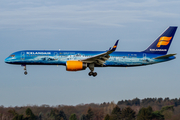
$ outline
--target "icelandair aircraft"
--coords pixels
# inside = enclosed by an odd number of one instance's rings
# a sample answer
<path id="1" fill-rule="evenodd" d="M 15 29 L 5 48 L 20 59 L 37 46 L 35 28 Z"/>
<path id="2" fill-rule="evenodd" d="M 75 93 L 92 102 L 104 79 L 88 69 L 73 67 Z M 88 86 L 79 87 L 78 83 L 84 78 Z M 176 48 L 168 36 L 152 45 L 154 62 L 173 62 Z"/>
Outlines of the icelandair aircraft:
<path id="1" fill-rule="evenodd" d="M 117 40 L 114 46 L 108 50 L 106 51 L 65 51 L 61 50 L 57 51 L 47 50 L 48 51 L 42 50 L 25 50 L 12 53 L 10 56 L 5 59 L 5 62 L 11 64 L 16 64 L 24 66 L 24 70 L 25 70 L 24 74 L 26 75 L 27 73 L 26 69 L 26 65 L 62 65 L 66 66 L 66 70 L 69 71 L 77 71 L 84 70 L 88 67 L 90 69 L 89 76 L 94 76 L 94 78 L 97 74 L 98 73 L 94 72 L 94 67 L 125 67 L 140 66 L 149 65 L 153 64 L 167 61 L 175 59 L 175 54 L 167 54 L 167 53 L 172 41 L 177 28 L 177 27 L 170 26 L 167 30 L 160 35 L 146 50 L 139 52 L 115 52 L 119 40 Z"/>

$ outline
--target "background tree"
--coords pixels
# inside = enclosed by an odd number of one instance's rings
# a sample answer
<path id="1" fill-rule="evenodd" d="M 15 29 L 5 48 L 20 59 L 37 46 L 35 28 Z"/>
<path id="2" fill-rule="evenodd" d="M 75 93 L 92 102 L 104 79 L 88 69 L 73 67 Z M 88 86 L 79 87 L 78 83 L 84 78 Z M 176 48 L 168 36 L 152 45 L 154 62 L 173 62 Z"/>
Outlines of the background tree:
<path id="1" fill-rule="evenodd" d="M 116 104 L 116 107 L 112 110 L 111 114 L 121 114 L 121 110 Z"/>
<path id="2" fill-rule="evenodd" d="M 11 120 L 24 120 L 24 119 L 23 115 L 19 115 L 14 109 L 10 110 L 8 112 L 13 115 L 13 119 Z"/>
<path id="3" fill-rule="evenodd" d="M 42 120 L 43 116 L 43 113 L 41 111 L 38 116 L 38 119 L 41 120 Z"/>
<path id="4" fill-rule="evenodd" d="M 106 120 L 110 120 L 110 118 L 109 114 L 106 114 L 105 118 L 103 119 Z"/>
<path id="5" fill-rule="evenodd" d="M 36 120 L 37 118 L 29 107 L 28 109 L 27 107 L 26 111 L 26 115 L 25 119 L 28 120 Z"/>
<path id="6" fill-rule="evenodd" d="M 134 120 L 136 116 L 134 115 L 136 114 L 134 110 L 133 110 L 129 107 L 127 107 L 123 109 L 121 113 L 121 116 L 123 120 Z"/>
<path id="7" fill-rule="evenodd" d="M 152 120 L 152 111 L 153 113 L 152 107 L 148 106 L 150 107 L 144 108 L 144 107 L 140 109 L 140 110 L 137 116 L 137 120 Z"/>
<path id="8" fill-rule="evenodd" d="M 65 115 L 64 111 L 60 110 L 60 111 L 56 109 L 52 109 L 54 110 L 51 110 L 50 114 L 48 115 L 49 117 L 54 119 L 57 120 L 67 120 L 66 113 Z"/>
<path id="9" fill-rule="evenodd" d="M 80 120 L 87 120 L 86 115 L 82 114 L 84 115 L 81 115 Z"/>
<path id="10" fill-rule="evenodd" d="M 174 111 L 174 106 L 172 105 L 170 106 L 166 106 L 162 107 L 160 112 L 163 114 L 165 119 L 171 119 Z"/>
<path id="11" fill-rule="evenodd" d="M 77 118 L 76 114 L 71 114 L 70 118 L 68 119 L 71 120 L 77 120 Z"/>
<path id="12" fill-rule="evenodd" d="M 104 110 L 100 107 L 98 108 L 93 108 L 93 112 L 94 114 L 93 117 L 94 115 L 93 120 L 102 120 L 104 117 Z"/>
<path id="13" fill-rule="evenodd" d="M 57 115 L 57 118 L 60 120 L 63 118 L 63 120 L 67 120 L 66 114 L 65 114 L 63 110 L 60 110 Z"/>
<path id="14" fill-rule="evenodd" d="M 93 112 L 91 108 L 89 108 L 87 112 L 86 118 L 88 119 L 86 120 L 92 120 L 93 118 L 94 113 Z"/>
<path id="15" fill-rule="evenodd" d="M 164 120 L 164 115 L 162 115 L 160 111 L 156 111 L 152 112 L 152 119 L 163 120 Z"/>
<path id="16" fill-rule="evenodd" d="M 138 98 L 136 98 L 131 101 L 131 105 L 141 106 L 140 105 L 140 99 Z"/>
<path id="17" fill-rule="evenodd" d="M 121 118 L 121 110 L 116 104 L 116 106 L 112 111 L 110 116 L 110 120 L 120 120 Z"/>
<path id="18" fill-rule="evenodd" d="M 174 111 L 174 106 L 172 105 L 170 106 L 165 106 L 161 108 L 161 113 L 162 113 L 167 110 Z"/>
<path id="19" fill-rule="evenodd" d="M 114 102 L 110 102 L 112 103 L 107 103 L 105 107 L 104 105 L 104 113 L 109 114 L 111 114 L 112 111 L 116 105 Z"/>
<path id="20" fill-rule="evenodd" d="M 48 115 L 48 117 L 56 119 L 56 115 L 55 111 L 56 111 L 54 108 L 53 111 L 52 109 Z"/>

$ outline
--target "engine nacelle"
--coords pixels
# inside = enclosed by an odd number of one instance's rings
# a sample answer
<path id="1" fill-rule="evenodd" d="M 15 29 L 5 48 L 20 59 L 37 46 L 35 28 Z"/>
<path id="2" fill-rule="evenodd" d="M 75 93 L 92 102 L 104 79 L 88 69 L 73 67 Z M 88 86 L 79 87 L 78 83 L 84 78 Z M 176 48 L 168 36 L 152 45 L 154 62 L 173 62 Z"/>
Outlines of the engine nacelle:
<path id="1" fill-rule="evenodd" d="M 72 60 L 66 62 L 66 70 L 69 71 L 76 71 L 85 70 L 87 67 L 87 63 L 83 63 L 82 61 L 74 61 L 76 60 L 72 61 L 74 60 L 70 61 Z"/>

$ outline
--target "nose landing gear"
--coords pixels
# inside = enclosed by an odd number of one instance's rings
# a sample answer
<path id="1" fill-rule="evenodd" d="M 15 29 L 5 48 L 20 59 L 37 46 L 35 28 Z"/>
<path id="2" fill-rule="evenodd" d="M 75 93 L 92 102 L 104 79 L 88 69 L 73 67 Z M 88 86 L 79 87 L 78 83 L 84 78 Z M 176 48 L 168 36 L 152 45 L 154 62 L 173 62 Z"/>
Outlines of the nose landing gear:
<path id="1" fill-rule="evenodd" d="M 24 71 L 25 69 L 24 74 L 27 75 L 28 71 L 27 73 L 26 65 L 21 65 L 24 66 Z"/>

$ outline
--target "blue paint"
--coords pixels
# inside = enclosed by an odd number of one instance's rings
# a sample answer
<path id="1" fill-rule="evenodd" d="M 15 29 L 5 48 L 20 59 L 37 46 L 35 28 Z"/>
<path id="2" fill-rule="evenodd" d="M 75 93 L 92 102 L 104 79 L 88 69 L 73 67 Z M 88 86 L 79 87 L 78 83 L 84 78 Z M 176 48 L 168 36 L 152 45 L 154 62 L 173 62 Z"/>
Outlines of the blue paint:
<path id="1" fill-rule="evenodd" d="M 91 58 L 102 54 L 105 53 L 104 56 L 99 56 L 98 60 L 102 60 L 100 58 L 105 56 L 108 59 L 102 64 L 97 64 L 95 59 L 93 63 L 95 67 L 127 67 L 140 66 L 149 65 L 153 64 L 167 61 L 175 59 L 174 54 L 172 55 L 166 55 L 168 51 L 170 45 L 173 39 L 173 37 L 176 31 L 177 27 L 173 27 L 171 26 L 161 35 L 145 50 L 141 52 L 115 52 L 116 49 L 118 44 L 118 39 L 116 42 L 114 46 L 107 51 L 65 51 L 61 50 L 57 51 L 43 50 L 25 50 L 12 53 L 10 56 L 5 59 L 5 62 L 11 64 L 19 64 L 23 66 L 30 65 L 62 65 L 66 66 L 66 62 L 70 60 L 81 61 L 85 59 Z M 89 65 L 90 63 L 86 62 L 88 67 L 90 68 Z M 90 70 L 93 72 L 94 68 L 93 66 L 93 70 Z M 157 57 L 161 57 L 160 56 L 162 57 L 157 59 Z"/>

